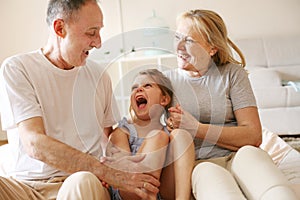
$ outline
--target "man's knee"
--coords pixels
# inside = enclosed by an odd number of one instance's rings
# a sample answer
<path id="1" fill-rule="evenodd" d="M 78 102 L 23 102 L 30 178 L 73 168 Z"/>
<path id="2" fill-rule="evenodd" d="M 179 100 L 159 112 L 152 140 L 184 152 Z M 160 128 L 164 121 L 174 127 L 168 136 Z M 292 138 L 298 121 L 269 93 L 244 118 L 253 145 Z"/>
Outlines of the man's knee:
<path id="1" fill-rule="evenodd" d="M 82 182 L 99 181 L 98 179 L 93 173 L 85 171 L 79 171 L 81 172 L 77 172 L 69 176 L 66 180 L 69 179 L 73 181 L 78 181 L 82 183 Z"/>
<path id="2" fill-rule="evenodd" d="M 64 181 L 63 185 L 69 184 L 72 185 L 76 186 L 80 188 L 85 188 L 90 187 L 88 188 L 97 187 L 101 186 L 101 182 L 99 180 L 93 173 L 84 171 L 80 171 L 82 172 L 77 172 L 71 175 Z"/>
<path id="3" fill-rule="evenodd" d="M 58 198 L 56 199 L 74 199 L 72 198 L 81 199 L 96 199 L 100 197 L 105 200 L 105 197 L 109 197 L 109 195 L 107 189 L 103 187 L 101 183 L 97 177 L 93 174 L 90 172 L 83 171 L 81 172 L 77 172 L 71 175 L 65 180 L 60 189 L 58 194 Z"/>

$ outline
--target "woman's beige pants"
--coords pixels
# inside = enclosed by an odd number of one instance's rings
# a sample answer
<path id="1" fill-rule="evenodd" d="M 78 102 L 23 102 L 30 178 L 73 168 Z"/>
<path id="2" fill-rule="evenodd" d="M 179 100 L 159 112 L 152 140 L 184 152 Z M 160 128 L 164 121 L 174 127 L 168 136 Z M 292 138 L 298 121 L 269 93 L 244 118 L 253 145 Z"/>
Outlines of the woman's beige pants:
<path id="1" fill-rule="evenodd" d="M 192 188 L 194 196 L 197 200 L 240 200 L 244 199 L 253 200 L 297 200 L 296 194 L 292 191 L 286 178 L 275 165 L 267 153 L 261 149 L 250 146 L 244 146 L 236 154 L 226 157 L 201 161 L 199 163 L 194 169 L 192 175 Z"/>

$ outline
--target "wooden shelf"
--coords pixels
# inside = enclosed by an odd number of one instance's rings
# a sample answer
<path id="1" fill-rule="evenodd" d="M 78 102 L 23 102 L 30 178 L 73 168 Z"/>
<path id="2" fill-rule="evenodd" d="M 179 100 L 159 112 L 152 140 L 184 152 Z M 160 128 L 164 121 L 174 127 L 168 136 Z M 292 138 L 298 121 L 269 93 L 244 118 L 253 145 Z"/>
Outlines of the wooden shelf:
<path id="1" fill-rule="evenodd" d="M 0 140 L 0 146 L 6 144 L 7 144 L 8 141 L 6 140 Z"/>

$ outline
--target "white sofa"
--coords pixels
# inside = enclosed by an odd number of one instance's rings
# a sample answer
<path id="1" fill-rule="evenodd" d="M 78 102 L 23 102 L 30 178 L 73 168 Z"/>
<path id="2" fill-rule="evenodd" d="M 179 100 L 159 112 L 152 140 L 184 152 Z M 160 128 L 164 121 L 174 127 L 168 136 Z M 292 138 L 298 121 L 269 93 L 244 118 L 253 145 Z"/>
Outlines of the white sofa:
<path id="1" fill-rule="evenodd" d="M 300 134 L 300 91 L 297 92 L 294 84 L 298 81 L 300 90 L 300 35 L 292 35 L 294 36 L 289 36 L 240 39 L 235 41 L 235 42 L 245 55 L 246 61 L 246 68 L 249 72 L 249 76 L 257 101 L 262 125 L 268 129 L 279 135 L 291 135 Z M 289 86 L 282 86 L 288 82 Z"/>

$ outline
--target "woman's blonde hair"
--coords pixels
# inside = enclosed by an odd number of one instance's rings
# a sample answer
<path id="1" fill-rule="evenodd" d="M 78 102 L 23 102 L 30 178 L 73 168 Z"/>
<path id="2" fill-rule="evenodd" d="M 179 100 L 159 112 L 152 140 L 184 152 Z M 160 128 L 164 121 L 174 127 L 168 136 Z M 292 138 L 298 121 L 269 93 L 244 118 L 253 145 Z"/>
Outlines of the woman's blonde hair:
<path id="1" fill-rule="evenodd" d="M 217 53 L 212 57 L 217 66 L 223 65 L 229 63 L 235 63 L 240 65 L 244 67 L 246 65 L 244 56 L 239 48 L 228 38 L 227 29 L 225 24 L 222 18 L 216 13 L 212 11 L 208 10 L 201 10 L 193 10 L 185 12 L 178 16 L 177 21 L 186 20 L 190 20 L 192 26 L 194 30 L 198 32 L 203 39 L 210 45 L 217 48 Z M 236 60 L 233 56 L 231 49 L 233 49 L 239 56 L 241 61 Z"/>

